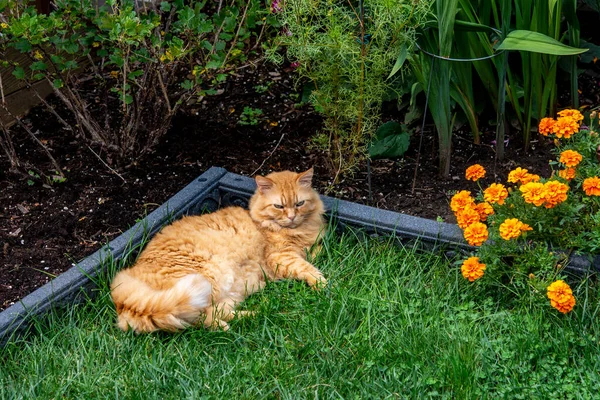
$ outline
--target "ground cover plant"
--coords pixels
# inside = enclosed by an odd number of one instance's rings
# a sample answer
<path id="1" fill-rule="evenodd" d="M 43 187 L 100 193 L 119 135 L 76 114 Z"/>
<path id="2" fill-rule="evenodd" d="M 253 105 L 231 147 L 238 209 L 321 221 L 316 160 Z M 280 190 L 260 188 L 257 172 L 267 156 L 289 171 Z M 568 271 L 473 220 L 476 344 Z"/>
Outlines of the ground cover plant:
<path id="1" fill-rule="evenodd" d="M 234 321 L 228 332 L 189 329 L 179 334 L 127 335 L 115 327 L 115 314 L 104 282 L 96 299 L 38 322 L 28 337 L 9 344 L 0 351 L 0 398 L 96 397 L 155 398 L 303 398 L 307 397 L 336 398 L 591 398 L 600 390 L 599 367 L 599 326 L 594 322 L 599 310 L 596 289 L 588 280 L 579 289 L 581 298 L 588 297 L 570 315 L 549 314 L 545 306 L 469 285 L 462 277 L 457 263 L 450 263 L 439 252 L 423 251 L 418 244 L 403 246 L 391 238 L 371 239 L 359 232 L 328 236 L 323 251 L 315 261 L 329 278 L 330 285 L 318 293 L 298 282 L 278 282 L 250 298 L 242 307 L 257 312 L 254 317 Z"/>
<path id="2" fill-rule="evenodd" d="M 450 205 L 469 245 L 478 246 L 477 256 L 469 257 L 462 266 L 464 277 L 472 281 L 485 277 L 486 283 L 500 287 L 504 286 L 519 296 L 544 295 L 551 299 L 551 305 L 563 313 L 571 312 L 577 301 L 570 287 L 565 281 L 564 267 L 568 265 L 570 254 L 596 255 L 600 247 L 600 200 L 600 169 L 598 152 L 600 148 L 600 139 L 597 132 L 598 123 L 596 110 L 589 114 L 588 125 L 581 125 L 585 117 L 578 110 L 566 109 L 559 112 L 557 119 L 543 117 L 539 126 L 539 133 L 552 139 L 555 145 L 556 161 L 550 160 L 552 175 L 544 177 L 520 167 L 513 169 L 502 183 L 492 183 L 484 189 L 479 180 L 486 176 L 486 170 L 478 163 L 466 169 L 465 178 L 477 182 L 480 190 L 472 196 L 470 191 L 462 190 L 454 195 Z"/>

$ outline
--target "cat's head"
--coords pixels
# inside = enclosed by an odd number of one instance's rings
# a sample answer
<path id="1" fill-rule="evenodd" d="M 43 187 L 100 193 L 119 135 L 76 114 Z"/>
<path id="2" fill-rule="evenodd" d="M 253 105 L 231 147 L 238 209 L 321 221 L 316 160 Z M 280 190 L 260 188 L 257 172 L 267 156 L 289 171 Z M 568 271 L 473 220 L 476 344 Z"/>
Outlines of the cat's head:
<path id="1" fill-rule="evenodd" d="M 323 205 L 318 194 L 312 187 L 313 168 L 299 174 L 289 171 L 275 172 L 264 176 L 256 176 L 257 189 L 250 202 L 250 212 L 253 219 L 261 223 L 274 223 L 283 228 L 297 228 L 307 220 L 313 218 L 320 218 L 323 213 Z"/>

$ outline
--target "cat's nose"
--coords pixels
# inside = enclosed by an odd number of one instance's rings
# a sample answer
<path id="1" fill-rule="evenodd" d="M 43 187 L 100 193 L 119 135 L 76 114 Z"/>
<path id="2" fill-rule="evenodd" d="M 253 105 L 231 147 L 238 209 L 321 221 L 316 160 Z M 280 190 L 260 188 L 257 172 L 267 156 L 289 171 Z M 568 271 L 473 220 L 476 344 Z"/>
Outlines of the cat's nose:
<path id="1" fill-rule="evenodd" d="M 294 220 L 296 216 L 293 214 L 289 215 L 287 215 L 288 219 L 291 221 L 293 221 Z"/>

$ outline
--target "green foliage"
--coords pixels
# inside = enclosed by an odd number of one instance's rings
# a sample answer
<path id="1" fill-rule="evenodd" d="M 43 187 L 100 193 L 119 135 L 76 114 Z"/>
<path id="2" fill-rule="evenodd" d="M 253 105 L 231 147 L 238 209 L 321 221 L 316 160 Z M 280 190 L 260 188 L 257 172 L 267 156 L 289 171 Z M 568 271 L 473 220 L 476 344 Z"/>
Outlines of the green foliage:
<path id="1" fill-rule="evenodd" d="M 239 125 L 246 125 L 255 126 L 259 124 L 263 115 L 263 111 L 261 109 L 245 106 L 238 122 Z"/>
<path id="2" fill-rule="evenodd" d="M 337 171 L 336 180 L 342 173 L 351 171 L 365 154 L 367 145 L 379 124 L 381 104 L 386 93 L 392 88 L 393 80 L 387 80 L 391 68 L 403 54 L 414 50 L 415 30 L 424 24 L 430 14 L 428 1 L 420 0 L 409 3 L 397 0 L 374 0 L 364 4 L 364 17 L 360 17 L 362 2 L 348 2 L 301 0 L 291 0 L 281 4 L 281 10 L 276 15 L 284 28 L 278 39 L 278 44 L 285 47 L 288 59 L 299 64 L 296 69 L 299 79 L 310 82 L 315 86 L 310 95 L 310 101 L 318 112 L 325 116 L 324 133 L 329 136 L 328 145 L 333 169 Z M 271 59 L 282 61 L 281 54 L 271 50 Z M 394 69 L 399 70 L 402 64 L 401 59 Z"/>
<path id="3" fill-rule="evenodd" d="M 406 132 L 404 126 L 394 121 L 389 121 L 378 128 L 369 149 L 369 155 L 372 159 L 387 158 L 391 159 L 401 157 L 408 149 L 410 142 L 410 134 Z"/>
<path id="4" fill-rule="evenodd" d="M 74 120 L 72 128 L 79 130 L 88 143 L 102 146 L 111 160 L 123 164 L 131 163 L 150 151 L 169 127 L 171 119 L 182 106 L 213 93 L 236 67 L 249 61 L 254 55 L 250 47 L 268 26 L 268 12 L 260 1 L 237 0 L 220 5 L 209 2 L 162 1 L 139 4 L 131 0 L 111 1 L 99 8 L 93 0 L 57 0 L 55 11 L 43 16 L 19 2 L 12 2 L 6 11 L 6 26 L 2 30 L 1 48 L 11 47 L 29 56 L 32 62 L 28 65 L 13 65 L 13 76 L 31 83 L 41 79 L 49 81 L 58 97 L 66 106 Z"/>

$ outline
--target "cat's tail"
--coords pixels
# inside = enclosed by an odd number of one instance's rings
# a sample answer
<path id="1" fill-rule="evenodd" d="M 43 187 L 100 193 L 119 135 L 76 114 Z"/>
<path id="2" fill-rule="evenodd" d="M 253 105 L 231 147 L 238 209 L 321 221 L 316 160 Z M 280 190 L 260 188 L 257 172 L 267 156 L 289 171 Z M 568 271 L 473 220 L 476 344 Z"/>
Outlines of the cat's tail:
<path id="1" fill-rule="evenodd" d="M 118 326 L 126 332 L 131 327 L 136 333 L 151 332 L 158 330 L 174 331 L 188 327 L 198 322 L 204 309 L 211 305 L 211 284 L 201 274 L 192 274 L 181 278 L 172 288 L 165 290 L 155 290 L 144 282 L 132 276 L 125 270 L 117 274 L 111 285 L 111 295 L 116 307 L 118 316 Z"/>

